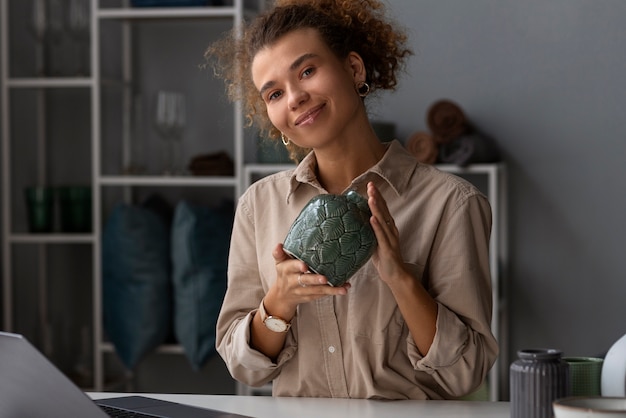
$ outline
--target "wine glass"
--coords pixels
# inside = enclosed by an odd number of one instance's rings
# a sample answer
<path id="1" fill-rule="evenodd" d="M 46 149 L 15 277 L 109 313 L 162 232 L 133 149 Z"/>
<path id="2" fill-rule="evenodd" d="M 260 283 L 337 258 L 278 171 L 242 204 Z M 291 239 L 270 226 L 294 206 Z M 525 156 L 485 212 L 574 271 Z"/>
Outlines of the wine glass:
<path id="1" fill-rule="evenodd" d="M 89 32 L 90 27 L 89 4 L 88 0 L 69 0 L 68 11 L 68 16 L 67 23 L 70 36 L 75 40 L 77 48 L 77 58 L 78 62 L 77 71 L 77 75 L 87 75 L 89 66 L 88 63 L 88 54 Z"/>
<path id="2" fill-rule="evenodd" d="M 60 75 L 60 69 L 58 63 L 58 51 L 56 50 L 63 36 L 64 26 L 63 18 L 64 6 L 63 0 L 33 0 L 32 7 L 32 16 L 31 27 L 33 35 L 37 43 L 36 54 L 36 71 L 38 76 L 42 76 L 51 75 L 55 76 Z"/>
<path id="3" fill-rule="evenodd" d="M 46 0 L 33 0 L 32 25 L 32 31 L 37 43 L 36 55 L 36 71 L 38 76 L 44 76 L 46 72 L 45 66 L 44 47 L 47 25 L 46 4 Z"/>
<path id="4" fill-rule="evenodd" d="M 178 92 L 164 91 L 158 91 L 157 96 L 155 121 L 156 129 L 164 140 L 164 170 L 163 174 L 170 175 L 183 173 L 180 164 L 182 135 L 186 124 L 186 119 L 185 98 L 183 94 Z"/>
<path id="5" fill-rule="evenodd" d="M 62 64 L 61 60 L 63 57 L 61 43 L 65 29 L 65 21 L 64 17 L 65 9 L 65 5 L 64 0 L 46 0 L 46 18 L 47 20 L 45 33 L 47 53 L 47 69 L 48 75 L 57 76 L 61 75 L 62 71 Z"/>

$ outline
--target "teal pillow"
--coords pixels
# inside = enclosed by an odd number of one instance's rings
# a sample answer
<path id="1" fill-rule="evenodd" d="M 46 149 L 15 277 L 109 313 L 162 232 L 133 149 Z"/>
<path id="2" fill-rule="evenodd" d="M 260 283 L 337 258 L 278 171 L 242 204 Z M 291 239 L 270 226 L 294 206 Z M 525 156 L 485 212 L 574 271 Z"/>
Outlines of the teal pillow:
<path id="1" fill-rule="evenodd" d="M 174 328 L 175 334 L 193 368 L 197 370 L 201 368 L 209 357 L 215 353 L 215 337 L 217 317 L 220 311 L 227 284 L 227 259 L 234 212 L 233 203 L 229 201 L 216 208 L 194 205 L 182 200 L 176 207 L 173 220 L 171 254 L 173 266 L 174 313 Z"/>
<path id="2" fill-rule="evenodd" d="M 169 253 L 170 249 L 170 227 L 158 213 L 145 207 L 120 204 L 112 212 L 107 220 L 103 230 L 102 257 L 103 315 L 104 329 L 124 365 L 132 370 L 144 356 L 164 342 L 171 332 L 171 317 L 172 307 L 170 274 L 171 266 Z"/>

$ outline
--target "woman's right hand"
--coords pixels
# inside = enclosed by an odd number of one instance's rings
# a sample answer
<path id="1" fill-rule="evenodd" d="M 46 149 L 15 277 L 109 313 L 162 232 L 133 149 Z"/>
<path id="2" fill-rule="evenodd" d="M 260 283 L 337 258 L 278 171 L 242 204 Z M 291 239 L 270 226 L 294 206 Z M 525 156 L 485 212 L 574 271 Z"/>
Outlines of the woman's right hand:
<path id="1" fill-rule="evenodd" d="M 339 287 L 330 286 L 325 276 L 311 273 L 305 263 L 299 260 L 291 258 L 283 249 L 282 244 L 277 244 L 272 253 L 275 260 L 277 278 L 263 299 L 263 305 L 268 316 L 275 316 L 289 322 L 294 318 L 298 305 L 326 296 L 335 295 L 345 295 L 350 287 L 349 282 Z M 263 324 L 259 315 L 255 315 L 251 328 L 251 346 L 271 358 L 275 360 L 282 349 L 287 333 L 271 331 Z"/>
<path id="2" fill-rule="evenodd" d="M 277 279 L 269 290 L 264 299 L 264 305 L 269 315 L 274 315 L 290 321 L 295 315 L 298 304 L 312 301 L 325 296 L 338 295 L 345 295 L 350 287 L 349 283 L 336 287 L 330 286 L 326 277 L 322 275 L 311 273 L 307 265 L 302 261 L 290 257 L 284 250 L 282 244 L 277 244 L 272 253 L 276 266 Z"/>

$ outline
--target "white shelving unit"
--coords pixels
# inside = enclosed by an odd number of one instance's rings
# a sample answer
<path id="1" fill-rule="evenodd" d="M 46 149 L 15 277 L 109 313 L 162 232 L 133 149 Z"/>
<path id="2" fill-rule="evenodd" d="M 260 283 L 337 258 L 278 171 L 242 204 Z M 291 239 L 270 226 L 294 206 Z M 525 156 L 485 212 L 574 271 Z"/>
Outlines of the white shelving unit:
<path id="1" fill-rule="evenodd" d="M 88 281 L 91 286 L 90 295 L 82 295 L 88 302 L 92 317 L 90 325 L 90 344 L 92 351 L 92 382 L 84 389 L 100 391 L 105 389 L 105 356 L 115 352 L 113 345 L 105 340 L 102 319 L 102 227 L 107 216 L 106 193 L 112 189 L 129 201 L 137 189 L 178 190 L 219 190 L 235 199 L 241 194 L 243 158 L 243 121 L 239 102 L 232 106 L 232 125 L 222 129 L 233 133 L 223 138 L 234 164 L 234 174 L 230 176 L 165 176 L 157 174 L 125 175 L 122 169 L 131 159 L 133 87 L 145 74 L 134 68 L 134 58 L 142 46 L 134 37 L 133 26 L 147 23 L 168 26 L 169 30 L 213 23 L 229 28 L 238 27 L 246 15 L 256 13 L 263 4 L 261 0 L 246 2 L 254 5 L 252 10 L 245 9 L 243 0 L 230 0 L 223 6 L 131 8 L 128 0 L 84 0 L 89 6 L 89 52 L 90 73 L 85 76 L 47 76 L 10 74 L 10 50 L 15 50 L 10 37 L 17 25 L 30 26 L 30 15 L 22 22 L 9 14 L 21 0 L 0 0 L 0 86 L 2 165 L 2 282 L 3 331 L 23 332 L 16 322 L 20 319 L 16 307 L 16 284 L 23 278 L 16 272 L 15 253 L 18 246 L 33 246 L 38 253 L 37 270 L 38 295 L 36 303 L 43 321 L 47 308 L 50 278 L 46 268 L 47 255 L 52 246 L 80 245 L 90 250 Z M 34 234 L 27 232 L 24 216 L 18 217 L 22 202 L 17 202 L 23 186 L 15 175 L 15 168 L 22 161 L 15 161 L 13 148 L 19 139 L 12 124 L 17 118 L 12 114 L 16 92 L 34 90 L 42 97 L 50 91 L 77 90 L 87 93 L 88 118 L 87 155 L 66 155 L 66 164 L 77 158 L 84 160 L 89 168 L 83 180 L 92 190 L 92 227 L 89 233 L 72 234 L 55 232 Z M 38 110 L 15 123 L 37 125 L 39 149 L 30 150 L 37 153 L 37 183 L 48 184 L 47 173 L 56 169 L 50 160 L 45 119 L 51 111 L 40 105 Z M 121 109 L 118 119 L 120 160 L 115 163 L 121 170 L 113 171 L 105 149 L 111 138 L 109 122 L 103 115 L 112 103 L 105 98 L 112 89 L 118 91 L 119 101 L 113 106 Z M 180 345 L 162 345 L 158 353 L 181 355 L 184 351 Z M 41 328 L 44 352 L 50 351 L 49 331 L 44 323 Z M 119 61 L 120 70 L 113 76 L 105 70 L 110 60 Z M 109 27 L 118 31 L 117 38 L 110 40 Z M 109 43 L 120 41 L 120 47 L 112 52 Z M 208 98 L 220 96 L 208 90 L 202 94 Z M 197 64 L 202 61 L 203 49 L 199 49 Z M 31 5 L 24 2 L 20 6 L 30 11 Z M 151 73 L 159 70 L 161 66 L 150 67 Z M 202 39 L 207 47 L 212 38 Z M 215 106 L 224 108 L 224 100 Z M 168 51 L 163 49 L 163 57 L 168 57 Z M 210 71 L 205 71 L 206 79 L 210 78 Z"/>
<path id="2" fill-rule="evenodd" d="M 231 5 L 222 6 L 147 8 L 116 7 L 110 8 L 98 7 L 99 0 L 92 0 L 94 35 L 92 42 L 92 66 L 95 70 L 94 79 L 99 80 L 105 77 L 99 72 L 102 67 L 99 51 L 101 28 L 106 22 L 119 22 L 122 26 L 122 80 L 118 80 L 124 85 L 123 103 L 125 115 L 132 115 L 132 96 L 129 90 L 133 83 L 132 76 L 133 72 L 130 47 L 132 43 L 130 26 L 136 23 L 151 22 L 176 22 L 183 25 L 187 22 L 195 22 L 230 21 L 231 27 L 237 27 L 244 18 L 244 13 L 254 13 L 244 10 L 244 0 L 233 0 Z M 104 168 L 100 166 L 103 142 L 100 105 L 104 84 L 97 83 L 93 97 L 93 117 L 94 123 L 92 136 L 94 189 L 101 191 L 105 188 L 121 188 L 128 191 L 141 187 L 174 188 L 231 188 L 233 200 L 241 194 L 241 169 L 243 162 L 243 121 L 239 102 L 233 105 L 233 129 L 234 134 L 232 139 L 234 170 L 234 176 L 215 176 L 199 177 L 185 176 L 135 175 L 104 174 Z M 113 345 L 105 341 L 102 328 L 101 281 L 101 243 L 98 239 L 94 244 L 94 257 L 95 261 L 93 287 L 94 343 L 95 351 L 94 378 L 96 391 L 104 389 L 105 374 L 104 363 L 104 354 L 115 352 Z M 102 210 L 103 202 L 99 201 L 102 193 L 96 193 L 94 219 L 95 235 L 100 237 L 102 233 L 100 229 L 106 215 Z M 131 123 L 125 119 L 122 124 L 126 129 L 123 133 L 123 165 L 127 164 L 130 157 L 127 153 L 133 136 L 129 131 Z M 184 351 L 180 345 L 165 344 L 158 348 L 157 353 L 183 355 Z"/>
<path id="3" fill-rule="evenodd" d="M 493 224 L 490 245 L 490 267 L 492 279 L 493 313 L 491 328 L 500 345 L 500 354 L 489 374 L 489 400 L 498 401 L 508 388 L 507 381 L 508 377 L 507 344 L 508 337 L 507 330 L 507 304 L 505 296 L 506 272 L 508 263 L 507 230 L 507 189 L 506 166 L 500 162 L 496 164 L 476 164 L 465 167 L 453 165 L 436 165 L 440 170 L 466 177 L 477 185 L 489 199 L 492 209 Z M 293 168 L 292 164 L 247 164 L 244 168 L 244 190 L 258 178 L 281 171 Z M 260 388 L 252 388 L 239 383 L 238 388 L 239 393 L 247 395 L 266 394 L 271 394 L 271 385 Z"/>

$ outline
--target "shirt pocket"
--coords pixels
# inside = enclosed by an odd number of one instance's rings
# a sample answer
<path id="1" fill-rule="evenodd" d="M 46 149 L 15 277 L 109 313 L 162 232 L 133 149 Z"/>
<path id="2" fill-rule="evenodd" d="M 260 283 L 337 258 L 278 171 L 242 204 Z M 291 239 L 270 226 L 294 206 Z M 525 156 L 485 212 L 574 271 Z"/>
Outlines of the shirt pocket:
<path id="1" fill-rule="evenodd" d="M 349 291 L 348 310 L 348 330 L 355 338 L 360 339 L 364 338 L 377 345 L 389 344 L 389 340 L 408 335 L 408 329 L 394 297 L 387 285 L 379 277 L 378 272 L 372 262 L 368 262 L 350 282 L 352 286 Z M 406 264 L 415 279 L 420 281 L 424 268 L 415 264 Z"/>

